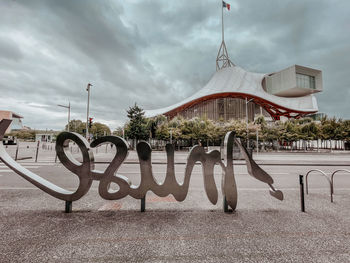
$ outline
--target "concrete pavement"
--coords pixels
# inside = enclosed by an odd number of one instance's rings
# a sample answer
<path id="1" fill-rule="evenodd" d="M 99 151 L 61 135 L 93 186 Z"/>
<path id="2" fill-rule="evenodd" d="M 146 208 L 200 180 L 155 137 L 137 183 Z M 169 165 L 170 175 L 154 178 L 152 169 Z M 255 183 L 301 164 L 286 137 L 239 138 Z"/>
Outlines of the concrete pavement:
<path id="1" fill-rule="evenodd" d="M 0 163 L 0 262 L 350 262 L 350 174 L 341 174 L 336 178 L 334 203 L 330 203 L 328 186 L 324 178 L 314 175 L 310 177 L 310 193 L 306 198 L 306 213 L 300 212 L 298 175 L 318 166 L 287 166 L 282 159 L 280 165 L 264 165 L 263 168 L 274 178 L 276 186 L 284 192 L 285 200 L 281 202 L 271 197 L 265 184 L 247 175 L 246 167 L 242 165 L 235 165 L 235 172 L 238 188 L 238 206 L 236 212 L 229 214 L 222 213 L 222 199 L 214 206 L 206 198 L 200 166 L 196 166 L 192 175 L 188 197 L 184 202 L 178 203 L 170 196 L 161 199 L 150 192 L 147 196 L 145 213 L 139 213 L 140 201 L 129 197 L 115 201 L 103 200 L 97 193 L 97 182 L 94 183 L 88 194 L 78 201 L 73 203 L 73 214 L 63 214 L 64 202 L 51 197 L 12 172 L 1 172 L 6 169 Z M 36 164 L 29 161 L 21 161 L 22 164 L 43 177 L 66 188 L 75 188 L 78 182 L 77 178 L 58 163 L 54 163 L 51 158 Z M 122 165 L 118 173 L 128 176 L 135 185 L 139 183 L 139 165 L 130 163 Z M 159 181 L 163 180 L 166 167 L 164 164 L 154 164 L 154 175 Z M 313 162 L 323 160 L 324 157 L 302 156 L 295 155 L 293 159 Z M 176 168 L 176 176 L 179 181 L 183 180 L 184 165 L 178 164 Z M 220 188 L 221 172 L 219 167 L 216 167 L 216 185 Z M 322 166 L 326 172 L 345 167 Z M 97 169 L 104 169 L 107 164 L 97 164 Z M 165 160 L 159 153 L 159 160 Z M 348 155 L 342 157 L 347 162 Z"/>

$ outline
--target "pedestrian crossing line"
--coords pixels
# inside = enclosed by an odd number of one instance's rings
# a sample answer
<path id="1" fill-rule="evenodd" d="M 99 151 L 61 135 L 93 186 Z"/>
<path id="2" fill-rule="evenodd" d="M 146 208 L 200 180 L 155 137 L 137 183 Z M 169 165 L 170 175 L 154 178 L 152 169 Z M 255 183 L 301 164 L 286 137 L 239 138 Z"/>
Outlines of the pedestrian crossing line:
<path id="1" fill-rule="evenodd" d="M 0 187 L 0 190 L 40 190 L 41 192 L 41 189 L 36 187 Z M 268 189 L 264 188 L 238 188 L 238 191 L 268 191 Z M 300 188 L 281 188 L 278 190 L 285 191 L 300 191 Z M 328 187 L 323 187 L 325 188 L 312 188 L 312 190 L 318 191 L 322 191 L 326 189 L 328 189 Z M 338 188 L 335 190 L 340 191 L 349 191 L 350 189 L 350 188 Z M 77 189 L 71 188 L 64 188 L 67 190 L 71 191 L 75 191 Z M 92 188 L 94 187 L 90 188 L 91 191 L 98 191 L 98 188 Z"/>
<path id="2" fill-rule="evenodd" d="M 38 166 L 36 165 L 43 166 L 48 166 L 56 164 L 54 162 L 50 163 L 39 163 L 41 162 L 33 163 L 21 163 L 19 162 L 20 165 L 25 166 Z"/>
<path id="3" fill-rule="evenodd" d="M 21 166 L 28 169 L 34 168 L 35 169 L 40 167 L 42 166 L 30 166 L 24 165 L 26 166 Z M 0 167 L 0 171 L 2 171 L 2 169 L 7 170 L 10 168 L 8 167 Z"/>
<path id="4" fill-rule="evenodd" d="M 24 167 L 34 168 L 35 167 L 40 167 L 40 165 L 36 164 L 32 164 L 34 165 L 21 165 Z M 10 168 L 8 166 L 0 165 L 0 169 L 5 169 Z"/>
<path id="5" fill-rule="evenodd" d="M 0 174 L 3 173 L 16 173 L 12 170 L 0 170 Z"/>

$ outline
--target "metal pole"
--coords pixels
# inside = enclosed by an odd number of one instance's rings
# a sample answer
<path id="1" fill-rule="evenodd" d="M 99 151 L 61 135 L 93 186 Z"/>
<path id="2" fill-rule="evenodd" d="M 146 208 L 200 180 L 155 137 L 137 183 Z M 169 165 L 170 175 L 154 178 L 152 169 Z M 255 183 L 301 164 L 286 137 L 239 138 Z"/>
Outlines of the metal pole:
<path id="1" fill-rule="evenodd" d="M 299 175 L 300 191 L 301 207 L 301 211 L 304 212 L 305 212 L 305 203 L 304 194 L 304 190 L 303 175 Z"/>
<path id="2" fill-rule="evenodd" d="M 64 108 L 67 108 L 68 110 L 68 121 L 67 129 L 68 133 L 70 130 L 70 126 L 69 128 L 70 124 L 69 126 L 70 122 L 70 101 L 68 105 L 69 106 L 62 105 L 58 104 L 60 105 L 56 105 Z"/>
<path id="3" fill-rule="evenodd" d="M 222 42 L 224 42 L 224 26 L 223 11 L 223 5 L 222 0 L 221 0 L 221 4 L 222 14 Z"/>
<path id="4" fill-rule="evenodd" d="M 19 146 L 19 142 L 17 140 L 17 144 L 15 156 L 15 161 L 17 161 L 18 157 Z"/>
<path id="5" fill-rule="evenodd" d="M 246 96 L 245 100 L 246 106 L 246 133 L 247 147 L 248 150 L 249 146 L 249 137 L 248 132 L 249 134 L 248 124 L 248 120 L 249 122 L 248 117 L 248 100 Z"/>
<path id="6" fill-rule="evenodd" d="M 245 98 L 246 108 L 246 129 L 247 137 L 246 135 L 247 139 L 247 150 L 249 147 L 249 132 L 248 125 L 249 121 L 248 116 L 248 103 L 254 100 L 253 98 L 248 101 L 247 97 Z"/>
<path id="7" fill-rule="evenodd" d="M 258 129 L 257 127 L 256 134 L 257 148 L 257 155 L 259 152 L 259 142 L 258 144 L 259 138 Z"/>
<path id="8" fill-rule="evenodd" d="M 68 110 L 68 130 L 67 128 L 68 132 L 70 132 L 70 110 L 71 106 L 69 101 Z"/>
<path id="9" fill-rule="evenodd" d="M 87 86 L 88 95 L 87 108 L 86 126 L 86 138 L 87 140 L 89 136 L 88 129 L 89 113 L 89 108 L 90 92 L 90 86 L 92 86 L 92 84 L 88 83 Z"/>
<path id="10" fill-rule="evenodd" d="M 37 162 L 38 156 L 38 154 L 40 142 L 39 140 L 37 144 L 36 155 L 35 162 Z"/>

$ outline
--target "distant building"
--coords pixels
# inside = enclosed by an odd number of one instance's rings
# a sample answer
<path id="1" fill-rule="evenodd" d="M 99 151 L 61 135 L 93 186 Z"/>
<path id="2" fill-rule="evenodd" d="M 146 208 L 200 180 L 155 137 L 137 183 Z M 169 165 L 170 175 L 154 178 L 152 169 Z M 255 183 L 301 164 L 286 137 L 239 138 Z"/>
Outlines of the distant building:
<path id="1" fill-rule="evenodd" d="M 317 112 L 318 108 L 316 99 L 313 94 L 322 91 L 322 71 L 296 65 L 279 72 L 270 74 L 262 74 L 249 72 L 237 66 L 231 66 L 222 68 L 216 72 L 207 85 L 190 97 L 171 106 L 165 108 L 154 110 L 146 110 L 146 116 L 150 117 L 162 114 L 171 118 L 178 116 L 182 116 L 186 118 L 201 117 L 206 117 L 210 119 L 217 120 L 227 121 L 231 119 L 245 119 L 247 113 L 249 121 L 253 121 L 256 116 L 262 114 L 275 120 L 279 120 L 281 117 L 294 118 L 303 117 Z"/>
<path id="2" fill-rule="evenodd" d="M 38 134 L 35 135 L 35 141 L 38 142 L 38 141 L 43 142 L 53 142 L 55 139 L 55 134 L 50 132 L 46 133 L 42 133 Z"/>
<path id="3" fill-rule="evenodd" d="M 12 120 L 11 124 L 7 130 L 6 129 L 6 133 L 10 133 L 13 130 L 21 130 L 23 127 L 22 120 L 20 119 L 24 118 L 22 116 L 11 111 L 8 111 L 0 110 L 0 121 L 3 119 L 8 119 Z"/>
<path id="4" fill-rule="evenodd" d="M 278 72 L 266 74 L 249 72 L 231 62 L 228 55 L 225 43 L 223 38 L 216 61 L 216 71 L 207 84 L 201 89 L 191 96 L 179 102 L 167 107 L 159 109 L 145 111 L 146 117 L 151 117 L 162 114 L 170 118 L 177 116 L 182 116 L 189 119 L 195 117 L 205 117 L 217 121 L 227 121 L 231 119 L 247 119 L 252 122 L 256 116 L 261 115 L 269 117 L 273 120 L 278 120 L 282 117 L 291 118 L 298 118 L 317 113 L 318 107 L 316 97 L 312 94 L 323 91 L 322 76 L 322 71 L 298 65 L 294 65 Z"/>

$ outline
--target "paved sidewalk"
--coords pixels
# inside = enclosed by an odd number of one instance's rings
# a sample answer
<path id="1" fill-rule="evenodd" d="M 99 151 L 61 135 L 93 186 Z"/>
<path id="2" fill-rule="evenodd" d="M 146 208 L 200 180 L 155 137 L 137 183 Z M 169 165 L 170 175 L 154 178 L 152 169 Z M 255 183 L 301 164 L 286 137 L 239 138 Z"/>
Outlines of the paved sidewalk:
<path id="1" fill-rule="evenodd" d="M 42 191 L 30 190 L 19 192 L 8 190 L 0 192 L 1 205 L 0 220 L 0 230 L 2 234 L 0 245 L 0 262 L 217 262 L 350 262 L 350 208 L 349 195 L 337 195 L 335 204 L 331 204 L 321 191 L 315 192 L 307 199 L 307 213 L 299 212 L 298 191 L 285 191 L 286 202 L 278 202 L 265 193 L 247 190 L 239 191 L 239 205 L 237 211 L 232 214 L 224 214 L 219 206 L 208 205 L 206 201 L 192 198 L 182 203 L 176 203 L 168 199 L 147 202 L 148 210 L 144 213 L 139 212 L 139 200 L 125 199 L 118 201 L 108 201 L 97 199 L 92 192 L 80 201 L 74 203 L 73 214 L 66 214 L 56 207 L 63 207 L 63 203 L 52 198 L 43 196 Z"/>
<path id="2" fill-rule="evenodd" d="M 245 165 L 235 165 L 234 169 L 238 190 L 238 206 L 236 212 L 229 214 L 223 213 L 220 190 L 221 172 L 220 166 L 215 168 L 215 179 L 219 194 L 219 202 L 214 206 L 207 200 L 200 166 L 194 167 L 187 198 L 183 203 L 176 202 L 172 196 L 161 198 L 149 192 L 146 198 L 146 213 L 140 213 L 140 201 L 129 197 L 115 201 L 104 200 L 98 194 L 98 182 L 94 182 L 88 194 L 81 199 L 73 203 L 73 214 L 63 214 L 64 202 L 56 199 L 43 192 L 13 172 L 3 172 L 6 168 L 2 163 L 0 167 L 0 262 L 175 262 L 350 262 L 350 175 L 343 173 L 336 177 L 334 203 L 330 202 L 328 184 L 323 177 L 315 175 L 310 177 L 310 194 L 306 196 L 306 213 L 300 212 L 299 182 L 298 175 L 319 166 L 308 166 L 296 165 L 299 160 L 308 161 L 325 162 L 327 158 L 339 158 L 348 163 L 349 154 L 327 155 L 301 155 L 291 154 L 279 155 L 267 154 L 259 156 L 260 160 L 276 160 L 280 165 L 264 165 L 264 169 L 274 178 L 275 186 L 284 192 L 285 200 L 281 202 L 270 196 L 266 185 L 249 176 Z M 78 184 L 77 177 L 60 164 L 46 156 L 46 161 L 35 163 L 27 160 L 20 162 L 28 169 L 62 187 L 73 190 Z M 124 163 L 117 172 L 130 178 L 136 186 L 140 181 L 140 169 L 138 163 Z M 154 160 L 158 160 L 162 163 L 153 165 L 154 176 L 160 183 L 164 179 L 166 167 L 165 163 L 166 157 L 164 153 L 154 152 Z M 175 166 L 177 180 L 182 181 L 185 168 L 184 164 Z M 324 166 L 322 168 L 328 173 L 342 167 Z M 186 159 L 187 153 L 177 153 L 177 160 Z M 286 158 L 294 159 L 295 165 L 285 165 Z M 106 168 L 107 164 L 96 164 L 96 169 L 102 170 Z M 101 152 L 97 157 L 112 158 L 112 152 L 105 156 Z M 136 152 L 130 152 L 129 161 L 136 157 Z"/>

